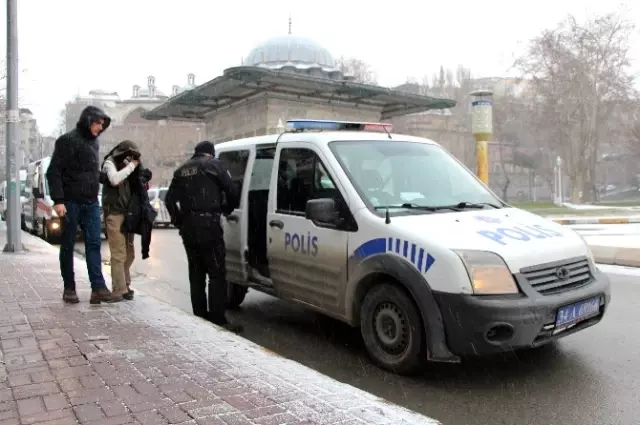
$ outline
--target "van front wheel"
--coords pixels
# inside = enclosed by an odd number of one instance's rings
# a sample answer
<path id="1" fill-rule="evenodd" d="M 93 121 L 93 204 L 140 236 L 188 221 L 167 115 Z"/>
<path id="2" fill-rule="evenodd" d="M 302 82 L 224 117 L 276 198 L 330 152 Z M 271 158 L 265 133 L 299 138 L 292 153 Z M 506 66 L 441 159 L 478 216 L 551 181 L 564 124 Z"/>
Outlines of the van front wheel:
<path id="1" fill-rule="evenodd" d="M 370 289 L 363 301 L 360 314 L 360 322 L 361 332 L 366 349 L 374 362 L 383 368 L 399 374 L 409 374 L 415 372 L 422 363 L 424 333 L 418 310 L 412 300 L 404 291 L 397 287 L 389 284 L 380 284 Z"/>

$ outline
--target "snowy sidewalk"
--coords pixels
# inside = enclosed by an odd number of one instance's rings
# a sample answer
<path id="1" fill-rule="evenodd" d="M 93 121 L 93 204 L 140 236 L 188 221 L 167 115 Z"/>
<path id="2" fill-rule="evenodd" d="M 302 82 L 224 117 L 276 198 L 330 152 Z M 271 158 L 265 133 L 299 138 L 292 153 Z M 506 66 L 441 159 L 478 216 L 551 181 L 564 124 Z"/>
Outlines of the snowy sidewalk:
<path id="1" fill-rule="evenodd" d="M 93 307 L 88 303 L 89 289 L 83 262 L 78 260 L 76 273 L 81 304 L 63 305 L 56 249 L 23 232 L 23 242 L 30 252 L 0 255 L 0 425 L 70 424 L 117 425 L 135 424 L 146 425 L 180 424 L 187 425 L 353 425 L 359 424 L 392 425 L 412 424 L 435 425 L 436 421 L 387 402 L 348 385 L 340 383 L 299 364 L 276 355 L 246 340 L 142 294 L 134 301 Z M 0 244 L 5 245 L 5 230 L 0 228 Z"/>

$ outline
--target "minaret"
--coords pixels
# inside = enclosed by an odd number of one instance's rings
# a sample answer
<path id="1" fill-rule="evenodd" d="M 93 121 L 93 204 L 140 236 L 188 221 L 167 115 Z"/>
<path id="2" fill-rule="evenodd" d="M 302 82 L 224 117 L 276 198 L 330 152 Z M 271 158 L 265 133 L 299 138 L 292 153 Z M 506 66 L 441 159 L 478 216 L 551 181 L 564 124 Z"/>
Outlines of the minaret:
<path id="1" fill-rule="evenodd" d="M 289 15 L 288 26 L 288 34 L 291 35 L 292 33 L 292 21 L 291 14 Z"/>

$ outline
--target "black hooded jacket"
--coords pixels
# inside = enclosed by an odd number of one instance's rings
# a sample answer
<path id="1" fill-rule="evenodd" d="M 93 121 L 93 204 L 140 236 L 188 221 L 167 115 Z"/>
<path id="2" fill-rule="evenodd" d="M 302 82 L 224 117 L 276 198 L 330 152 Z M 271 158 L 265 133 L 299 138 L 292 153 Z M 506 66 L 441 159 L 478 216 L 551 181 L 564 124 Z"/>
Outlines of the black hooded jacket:
<path id="1" fill-rule="evenodd" d="M 121 229 L 123 233 L 137 234 L 141 236 L 141 241 L 142 259 L 149 259 L 149 253 L 153 226 L 157 213 L 150 203 L 147 191 L 145 185 L 148 181 L 147 177 L 151 176 L 151 171 L 140 166 L 128 177 L 132 178 L 132 190 L 133 194 L 130 205 Z"/>
<path id="2" fill-rule="evenodd" d="M 61 136 L 56 140 L 54 150 L 49 167 L 46 173 L 52 200 L 56 204 L 60 204 L 66 201 L 81 203 L 88 203 L 97 202 L 98 198 L 100 179 L 99 140 L 89 132 L 91 124 L 100 119 L 104 120 L 103 131 L 109 127 L 111 120 L 101 109 L 93 106 L 87 106 L 82 112 L 75 129 Z"/>

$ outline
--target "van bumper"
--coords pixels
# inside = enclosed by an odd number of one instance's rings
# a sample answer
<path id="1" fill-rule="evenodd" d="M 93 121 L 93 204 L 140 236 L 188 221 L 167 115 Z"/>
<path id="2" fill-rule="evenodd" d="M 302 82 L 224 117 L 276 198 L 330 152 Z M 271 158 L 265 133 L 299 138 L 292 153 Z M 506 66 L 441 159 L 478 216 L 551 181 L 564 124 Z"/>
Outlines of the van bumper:
<path id="1" fill-rule="evenodd" d="M 608 307 L 611 298 L 609 277 L 595 268 L 593 278 L 589 283 L 579 288 L 552 295 L 539 294 L 512 296 L 479 296 L 438 292 L 433 292 L 442 314 L 447 344 L 452 352 L 459 356 L 467 356 L 493 354 L 517 349 L 538 347 L 596 324 L 602 319 Z M 600 308 L 597 315 L 568 327 L 563 326 L 556 328 L 556 318 L 559 308 L 578 302 L 593 298 L 600 297 Z"/>

